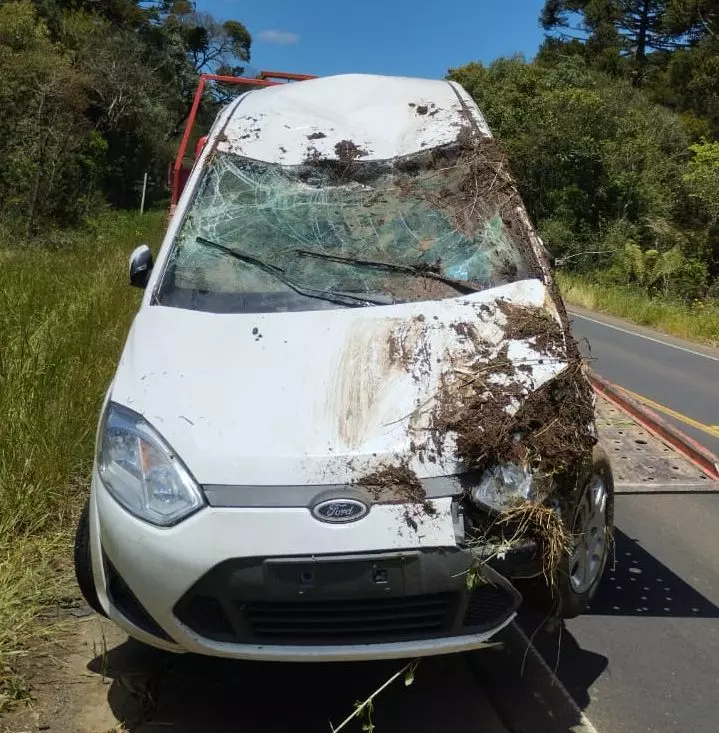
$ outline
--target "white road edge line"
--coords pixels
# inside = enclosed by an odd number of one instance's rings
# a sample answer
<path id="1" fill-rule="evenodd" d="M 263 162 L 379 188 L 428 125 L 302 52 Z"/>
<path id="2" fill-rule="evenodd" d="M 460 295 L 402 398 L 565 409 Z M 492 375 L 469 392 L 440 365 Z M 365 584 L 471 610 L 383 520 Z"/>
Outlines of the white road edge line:
<path id="1" fill-rule="evenodd" d="M 573 698 L 561 681 L 554 673 L 546 661 L 532 643 L 530 639 L 524 631 L 515 623 L 514 628 L 518 633 L 533 655 L 551 679 L 553 684 L 566 699 L 571 707 L 577 715 L 582 729 L 578 729 L 576 725 L 571 727 L 574 733 L 599 733 L 599 732 Z"/>
<path id="2" fill-rule="evenodd" d="M 719 357 L 713 356 L 668 342 L 633 331 L 596 319 L 582 315 L 568 309 L 569 314 L 574 318 L 579 318 L 640 338 L 685 352 L 697 356 L 703 357 L 707 359 L 719 362 Z"/>

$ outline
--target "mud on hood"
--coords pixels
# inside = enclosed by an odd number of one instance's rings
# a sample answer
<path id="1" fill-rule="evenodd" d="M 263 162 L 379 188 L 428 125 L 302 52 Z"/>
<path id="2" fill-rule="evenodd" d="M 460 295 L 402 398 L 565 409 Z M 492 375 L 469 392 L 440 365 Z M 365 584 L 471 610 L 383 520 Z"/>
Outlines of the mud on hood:
<path id="1" fill-rule="evenodd" d="M 567 357 L 559 317 L 544 285 L 538 280 L 527 280 L 464 297 L 377 307 L 265 314 L 213 314 L 159 306 L 142 307 L 135 320 L 112 387 L 111 399 L 142 414 L 174 448 L 200 483 L 234 485 L 324 485 L 350 482 L 385 465 L 405 463 L 421 478 L 455 474 L 464 469 L 455 456 L 455 435 L 435 429 L 442 391 L 448 382 L 462 387 L 462 380 L 480 381 L 493 391 L 511 380 L 513 395 L 505 410 L 511 415 L 527 396 L 567 368 Z"/>

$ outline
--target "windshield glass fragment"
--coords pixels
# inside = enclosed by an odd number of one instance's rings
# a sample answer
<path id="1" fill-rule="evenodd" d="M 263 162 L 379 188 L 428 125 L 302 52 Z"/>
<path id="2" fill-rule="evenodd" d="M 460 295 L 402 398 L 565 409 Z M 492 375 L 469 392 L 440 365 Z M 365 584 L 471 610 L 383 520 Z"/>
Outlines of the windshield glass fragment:
<path id="1" fill-rule="evenodd" d="M 336 308 L 351 304 L 339 298 L 316 298 L 309 293 L 335 293 L 366 298 L 365 305 L 448 298 L 529 277 L 532 268 L 512 213 L 517 204 L 510 178 L 488 160 L 483 176 L 478 175 L 477 156 L 450 150 L 437 150 L 387 162 L 339 161 L 308 160 L 304 165 L 290 167 L 254 161 L 218 151 L 206 170 L 193 203 L 183 223 L 157 296 L 157 303 L 206 310 L 252 312 Z M 225 248 L 251 256 L 267 267 L 253 266 L 246 258 L 229 256 Z M 203 239 L 222 245 L 214 248 L 203 245 Z M 273 276 L 273 267 L 282 277 Z"/>

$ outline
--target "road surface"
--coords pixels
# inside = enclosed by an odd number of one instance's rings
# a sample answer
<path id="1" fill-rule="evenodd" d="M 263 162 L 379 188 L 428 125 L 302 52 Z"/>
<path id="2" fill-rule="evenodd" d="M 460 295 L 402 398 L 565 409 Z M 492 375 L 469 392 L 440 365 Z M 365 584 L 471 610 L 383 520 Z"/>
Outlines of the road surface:
<path id="1" fill-rule="evenodd" d="M 552 668 L 558 663 L 558 675 L 581 708 L 599 731 L 611 733 L 715 733 L 719 728 L 717 705 L 719 692 L 719 494 L 715 485 L 714 490 L 644 494 L 620 493 L 616 500 L 616 564 L 607 574 L 590 613 L 566 624 L 560 636 L 538 633 L 534 642 Z M 709 449 L 719 453 L 719 442 L 710 427 L 719 424 L 719 352 L 669 339 L 602 316 L 580 312 L 574 314 L 574 335 L 587 339 L 598 374 L 673 411 L 665 416 Z M 519 623 L 531 635 L 540 620 L 525 614 Z"/>
<path id="2" fill-rule="evenodd" d="M 585 355 L 591 358 L 594 370 L 602 376 L 637 395 L 649 400 L 655 410 L 690 436 L 713 452 L 719 455 L 719 351 L 664 336 L 650 330 L 636 327 L 619 320 L 572 308 L 572 327 Z"/>

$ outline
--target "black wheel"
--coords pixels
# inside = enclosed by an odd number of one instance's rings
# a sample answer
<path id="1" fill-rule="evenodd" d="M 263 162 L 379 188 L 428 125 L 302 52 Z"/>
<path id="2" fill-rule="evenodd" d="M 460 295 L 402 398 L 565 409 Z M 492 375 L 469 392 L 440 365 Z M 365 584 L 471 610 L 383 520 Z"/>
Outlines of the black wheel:
<path id="1" fill-rule="evenodd" d="M 84 506 L 79 518 L 76 533 L 74 547 L 74 564 L 77 583 L 86 602 L 93 610 L 103 616 L 107 616 L 98 598 L 93 575 L 90 545 L 89 502 Z"/>
<path id="2" fill-rule="evenodd" d="M 614 483 L 610 462 L 604 450 L 598 447 L 594 450 L 592 471 L 583 489 L 572 516 L 572 531 L 575 538 L 573 551 L 566 559 L 565 566 L 558 579 L 558 615 L 564 619 L 574 618 L 585 612 L 595 595 L 601 581 L 611 549 L 614 523 Z"/>

